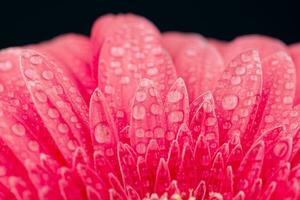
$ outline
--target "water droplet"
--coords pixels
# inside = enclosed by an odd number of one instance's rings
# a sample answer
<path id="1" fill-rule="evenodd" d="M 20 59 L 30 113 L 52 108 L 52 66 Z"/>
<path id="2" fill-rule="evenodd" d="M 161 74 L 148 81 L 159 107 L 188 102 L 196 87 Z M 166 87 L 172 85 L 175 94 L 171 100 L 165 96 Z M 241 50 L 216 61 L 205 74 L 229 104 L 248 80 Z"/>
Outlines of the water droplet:
<path id="1" fill-rule="evenodd" d="M 136 101 L 141 102 L 145 101 L 147 97 L 147 94 L 143 91 L 137 91 L 135 96 L 136 100 Z"/>
<path id="2" fill-rule="evenodd" d="M 241 83 L 241 79 L 240 76 L 233 76 L 231 79 L 231 84 L 234 85 L 239 85 Z"/>
<path id="3" fill-rule="evenodd" d="M 285 84 L 285 88 L 289 90 L 294 88 L 294 83 L 292 82 L 288 82 Z"/>
<path id="4" fill-rule="evenodd" d="M 116 114 L 116 117 L 119 118 L 124 118 L 125 114 L 123 111 L 119 110 L 118 110 Z"/>
<path id="5" fill-rule="evenodd" d="M 76 146 L 74 141 L 73 140 L 69 140 L 67 144 L 68 149 L 72 151 L 76 149 Z"/>
<path id="6" fill-rule="evenodd" d="M 100 123 L 96 125 L 94 133 L 95 134 L 95 138 L 98 143 L 106 143 L 111 141 L 111 137 L 109 127 L 108 127 L 105 125 L 101 123 Z"/>
<path id="7" fill-rule="evenodd" d="M 43 103 L 47 102 L 47 96 L 44 92 L 40 91 L 38 91 L 34 93 L 35 96 L 37 100 Z"/>
<path id="8" fill-rule="evenodd" d="M 288 150 L 288 145 L 287 143 L 282 141 L 282 142 L 277 143 L 273 149 L 273 151 L 274 155 L 280 158 L 284 156 Z"/>
<path id="9" fill-rule="evenodd" d="M 11 69 L 12 69 L 13 66 L 11 62 L 10 61 L 6 61 L 4 62 L 0 62 L 0 71 L 4 71 L 2 72 L 9 71 Z"/>
<path id="10" fill-rule="evenodd" d="M 124 55 L 124 49 L 120 47 L 112 47 L 111 50 L 111 55 L 115 57 L 120 57 Z"/>
<path id="11" fill-rule="evenodd" d="M 173 123 L 177 122 L 181 122 L 183 119 L 183 112 L 181 111 L 171 111 L 173 112 L 169 113 L 168 117 L 168 121 L 171 122 L 175 122 Z"/>
<path id="12" fill-rule="evenodd" d="M 53 108 L 49 108 L 51 109 L 48 109 L 48 115 L 49 117 L 54 119 L 59 117 L 59 113 L 58 113 L 57 109 Z"/>
<path id="13" fill-rule="evenodd" d="M 74 123 L 78 122 L 78 118 L 75 116 L 71 116 L 70 121 Z"/>
<path id="14" fill-rule="evenodd" d="M 13 125 L 12 126 L 12 131 L 15 135 L 20 136 L 24 136 L 26 131 L 24 126 L 22 124 L 18 123 L 17 123 Z"/>
<path id="15" fill-rule="evenodd" d="M 136 149 L 137 153 L 142 154 L 144 154 L 146 151 L 146 145 L 144 143 L 140 143 L 136 145 Z"/>
<path id="16" fill-rule="evenodd" d="M 241 67 L 237 67 L 235 70 L 235 73 L 238 75 L 242 75 L 246 73 L 246 68 L 242 66 Z"/>
<path id="17" fill-rule="evenodd" d="M 37 79 L 39 76 L 35 70 L 31 69 L 25 69 L 24 73 L 26 77 L 33 80 L 33 79 Z"/>
<path id="18" fill-rule="evenodd" d="M 222 106 L 224 110 L 232 110 L 237 106 L 238 102 L 238 97 L 235 95 L 225 95 L 222 100 Z"/>
<path id="19" fill-rule="evenodd" d="M 106 85 L 104 89 L 105 93 L 109 94 L 113 94 L 115 91 L 113 87 L 109 85 Z"/>
<path id="20" fill-rule="evenodd" d="M 168 101 L 172 103 L 175 103 L 181 100 L 183 97 L 182 93 L 176 90 L 172 91 L 170 91 L 167 96 Z"/>
<path id="21" fill-rule="evenodd" d="M 58 131 L 61 133 L 67 133 L 69 130 L 69 128 L 67 124 L 63 123 L 59 123 L 58 126 Z"/>
<path id="22" fill-rule="evenodd" d="M 30 57 L 30 63 L 36 65 L 41 64 L 43 60 L 42 59 L 39 55 L 34 55 Z"/>
<path id="23" fill-rule="evenodd" d="M 211 103 L 204 101 L 202 107 L 203 105 L 203 110 L 207 113 L 209 113 L 213 111 L 213 107 Z"/>
<path id="24" fill-rule="evenodd" d="M 140 137 L 141 138 L 145 136 L 145 132 L 144 129 L 140 128 L 138 128 L 135 132 L 136 137 Z"/>
<path id="25" fill-rule="evenodd" d="M 135 105 L 133 108 L 132 114 L 134 119 L 139 120 L 143 119 L 145 117 L 146 111 L 145 107 L 141 105 Z"/>
<path id="26" fill-rule="evenodd" d="M 158 104 L 152 104 L 150 108 L 151 113 L 154 115 L 160 115 L 164 112 L 163 111 Z"/>
<path id="27" fill-rule="evenodd" d="M 164 129 L 161 127 L 156 127 L 154 130 L 154 137 L 157 138 L 164 138 Z"/>
<path id="28" fill-rule="evenodd" d="M 52 71 L 48 70 L 47 71 L 43 71 L 42 73 L 42 77 L 47 80 L 50 80 L 54 78 L 54 75 Z"/>
<path id="29" fill-rule="evenodd" d="M 286 104 L 292 104 L 293 102 L 293 98 L 290 96 L 285 96 L 283 99 L 283 103 Z"/>
<path id="30" fill-rule="evenodd" d="M 214 117 L 208 117 L 206 120 L 206 124 L 205 122 L 206 126 L 212 126 L 216 124 L 217 122 L 216 118 Z"/>
<path id="31" fill-rule="evenodd" d="M 147 75 L 152 76 L 157 74 L 158 73 L 158 69 L 156 68 L 151 68 L 147 70 Z"/>
<path id="32" fill-rule="evenodd" d="M 153 85 L 153 81 L 149 79 L 144 78 L 144 80 L 143 78 L 140 82 L 140 86 L 143 87 L 147 87 L 151 85 Z"/>
<path id="33" fill-rule="evenodd" d="M 37 141 L 32 140 L 28 142 L 28 146 L 29 150 L 34 151 L 32 152 L 37 152 L 39 149 L 39 145 Z"/>

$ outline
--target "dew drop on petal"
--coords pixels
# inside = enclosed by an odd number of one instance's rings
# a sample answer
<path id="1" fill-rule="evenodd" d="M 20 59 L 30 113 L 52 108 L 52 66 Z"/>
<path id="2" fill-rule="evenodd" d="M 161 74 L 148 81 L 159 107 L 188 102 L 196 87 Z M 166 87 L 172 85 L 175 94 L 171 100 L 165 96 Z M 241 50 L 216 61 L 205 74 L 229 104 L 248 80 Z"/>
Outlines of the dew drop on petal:
<path id="1" fill-rule="evenodd" d="M 36 65 L 41 64 L 43 60 L 42 59 L 41 57 L 37 55 L 34 55 L 30 57 L 30 63 L 34 65 Z"/>
<path id="2" fill-rule="evenodd" d="M 237 67 L 235 70 L 235 73 L 238 75 L 242 75 L 246 73 L 246 68 L 242 66 L 241 67 Z"/>
<path id="3" fill-rule="evenodd" d="M 69 130 L 69 128 L 67 124 L 63 123 L 59 123 L 57 129 L 58 127 L 58 131 L 61 133 L 67 133 Z"/>
<path id="4" fill-rule="evenodd" d="M 23 125 L 19 123 L 15 123 L 17 124 L 12 125 L 12 131 L 15 135 L 20 136 L 24 136 L 26 131 Z"/>
<path id="5" fill-rule="evenodd" d="M 183 119 L 183 112 L 181 111 L 173 111 L 169 113 L 168 118 L 169 122 L 181 122 Z"/>
<path id="6" fill-rule="evenodd" d="M 144 138 L 143 137 L 145 136 L 145 132 L 143 128 L 138 128 L 135 132 L 136 137 Z"/>
<path id="7" fill-rule="evenodd" d="M 285 88 L 288 90 L 295 88 L 294 87 L 294 83 L 292 82 L 288 82 L 285 84 Z"/>
<path id="8" fill-rule="evenodd" d="M 119 57 L 124 55 L 124 49 L 120 47 L 112 47 L 110 53 L 111 51 L 111 55 L 115 57 Z"/>
<path id="9" fill-rule="evenodd" d="M 182 93 L 179 93 L 181 92 L 174 90 L 176 91 L 170 91 L 167 96 L 168 101 L 172 103 L 175 103 L 181 100 L 183 97 Z"/>
<path id="10" fill-rule="evenodd" d="M 136 145 L 136 151 L 140 154 L 144 154 L 146 151 L 146 145 L 144 143 L 140 143 Z"/>
<path id="11" fill-rule="evenodd" d="M 95 134 L 95 138 L 98 143 L 102 143 L 109 142 L 111 139 L 109 133 L 109 128 L 105 125 L 101 123 L 100 123 L 96 125 L 94 133 Z"/>
<path id="12" fill-rule="evenodd" d="M 225 95 L 222 100 L 222 106 L 224 110 L 233 110 L 238 104 L 238 97 L 235 95 Z"/>
<path id="13" fill-rule="evenodd" d="M 207 125 L 205 126 L 211 126 L 215 125 L 217 121 L 215 117 L 208 117 L 206 120 L 205 124 Z"/>
<path id="14" fill-rule="evenodd" d="M 132 114 L 134 119 L 139 120 L 143 119 L 145 117 L 146 111 L 145 107 L 141 105 L 135 105 L 133 108 Z"/>
<path id="15" fill-rule="evenodd" d="M 158 104 L 152 104 L 150 108 L 151 113 L 154 115 L 159 115 L 163 113 L 161 112 L 163 112 Z"/>
<path id="16" fill-rule="evenodd" d="M 67 144 L 68 149 L 72 151 L 76 149 L 76 146 L 74 141 L 73 140 L 69 140 Z"/>
<path id="17" fill-rule="evenodd" d="M 286 104 L 292 104 L 293 102 L 293 98 L 290 96 L 285 96 L 283 99 L 283 103 Z"/>
<path id="18" fill-rule="evenodd" d="M 28 142 L 28 146 L 29 150 L 34 151 L 32 152 L 37 152 L 39 150 L 39 146 L 38 142 L 37 142 L 33 140 L 32 140 Z"/>
<path id="19" fill-rule="evenodd" d="M 268 123 L 272 123 L 274 121 L 274 117 L 271 115 L 266 115 L 264 119 L 265 122 Z"/>
<path id="20" fill-rule="evenodd" d="M 231 79 L 231 84 L 234 85 L 239 85 L 241 83 L 241 79 L 240 76 L 233 76 Z"/>
<path id="21" fill-rule="evenodd" d="M 54 75 L 52 71 L 48 70 L 47 71 L 43 71 L 42 73 L 42 77 L 46 80 L 50 80 L 54 78 Z"/>
<path id="22" fill-rule="evenodd" d="M 53 108 L 49 108 L 51 109 L 48 109 L 48 115 L 49 117 L 54 119 L 58 117 L 59 117 L 59 113 L 58 113 L 57 109 Z"/>
<path id="23" fill-rule="evenodd" d="M 136 97 L 136 101 L 141 102 L 145 101 L 147 97 L 147 94 L 143 91 L 137 91 L 136 94 L 135 99 Z"/>

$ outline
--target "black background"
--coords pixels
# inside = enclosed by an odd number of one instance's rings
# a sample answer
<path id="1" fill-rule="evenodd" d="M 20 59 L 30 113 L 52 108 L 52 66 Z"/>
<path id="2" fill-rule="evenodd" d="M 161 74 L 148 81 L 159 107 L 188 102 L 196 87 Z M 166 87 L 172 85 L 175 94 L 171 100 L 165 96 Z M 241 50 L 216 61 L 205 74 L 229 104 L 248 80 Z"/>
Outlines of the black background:
<path id="1" fill-rule="evenodd" d="M 18 1 L 0 0 L 0 48 L 25 44 L 32 43 L 48 39 L 60 34 L 68 32 L 73 32 L 89 34 L 92 23 L 99 16 L 108 13 L 131 12 L 145 16 L 155 23 L 161 31 L 171 30 L 175 30 L 191 32 L 197 32 L 209 37 L 213 37 L 225 40 L 229 40 L 239 35 L 251 33 L 256 33 L 268 35 L 279 38 L 287 43 L 300 41 L 300 6 L 296 3 L 289 1 L 274 1 L 270 2 L 260 1 L 243 0 L 235 1 L 224 0 L 206 1 L 189 1 L 185 0 L 179 1 L 149 1 L 139 0 L 135 1 L 117 0 L 103 1 L 99 0 L 87 1 L 46 1 L 42 0 L 38 1 L 22 0 Z"/>

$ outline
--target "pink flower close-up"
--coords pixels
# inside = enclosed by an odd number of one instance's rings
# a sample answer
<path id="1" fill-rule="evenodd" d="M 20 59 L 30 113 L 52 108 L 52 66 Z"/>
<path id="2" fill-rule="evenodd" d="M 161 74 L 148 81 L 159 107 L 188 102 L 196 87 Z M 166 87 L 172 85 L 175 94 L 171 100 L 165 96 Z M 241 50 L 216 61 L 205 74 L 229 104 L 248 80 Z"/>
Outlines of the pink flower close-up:
<path id="1" fill-rule="evenodd" d="M 92 26 L 90 36 L 75 34 L 66 34 L 42 43 L 4 49 L 0 51 L 0 199 L 7 200 L 193 200 L 257 200 L 278 199 L 295 200 L 300 199 L 300 43 L 288 45 L 274 38 L 260 35 L 245 35 L 228 42 L 207 38 L 195 33 L 168 32 L 162 33 L 148 19 L 132 14 L 110 15 L 99 17 Z"/>

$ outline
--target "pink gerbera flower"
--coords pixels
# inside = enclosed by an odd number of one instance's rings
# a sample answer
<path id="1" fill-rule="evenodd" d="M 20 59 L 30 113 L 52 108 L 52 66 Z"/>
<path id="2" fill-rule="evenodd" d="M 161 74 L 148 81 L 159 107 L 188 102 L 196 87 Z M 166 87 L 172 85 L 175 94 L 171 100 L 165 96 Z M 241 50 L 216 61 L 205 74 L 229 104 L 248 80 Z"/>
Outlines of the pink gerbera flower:
<path id="1" fill-rule="evenodd" d="M 0 199 L 50 200 L 57 199 L 73 200 L 78 199 L 101 200 L 178 199 L 225 199 L 300 199 L 300 106 L 299 68 L 300 64 L 300 45 L 287 46 L 276 39 L 254 35 L 240 37 L 229 43 L 206 39 L 196 34 L 170 33 L 161 34 L 152 23 L 141 17 L 130 15 L 107 15 L 95 21 L 90 38 L 72 34 L 60 36 L 48 42 L 24 47 L 4 49 L 0 54 Z"/>

